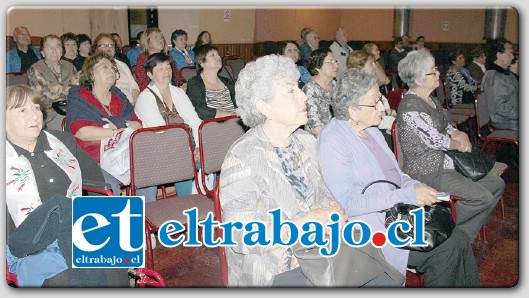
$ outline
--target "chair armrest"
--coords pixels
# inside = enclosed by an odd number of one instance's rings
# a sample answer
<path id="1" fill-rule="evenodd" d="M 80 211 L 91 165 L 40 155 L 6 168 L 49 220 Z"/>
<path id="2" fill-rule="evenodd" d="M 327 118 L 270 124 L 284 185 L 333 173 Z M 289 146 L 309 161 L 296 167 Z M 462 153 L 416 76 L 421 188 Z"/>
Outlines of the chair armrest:
<path id="1" fill-rule="evenodd" d="M 82 187 L 84 191 L 97 193 L 106 195 L 111 196 L 113 196 L 113 192 L 110 184 L 107 183 L 103 181 L 95 181 L 91 180 L 83 179 L 83 187 Z"/>

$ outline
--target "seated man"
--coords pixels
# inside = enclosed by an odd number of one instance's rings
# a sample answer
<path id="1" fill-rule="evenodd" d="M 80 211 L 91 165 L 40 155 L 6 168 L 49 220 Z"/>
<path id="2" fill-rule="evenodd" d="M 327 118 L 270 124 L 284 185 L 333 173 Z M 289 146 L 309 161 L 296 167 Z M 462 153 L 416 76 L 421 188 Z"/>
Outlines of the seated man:
<path id="1" fill-rule="evenodd" d="M 30 34 L 26 26 L 21 26 L 14 29 L 13 38 L 16 44 L 16 46 L 8 52 L 6 56 L 6 72 L 25 72 L 32 64 L 36 62 L 42 58 L 39 50 L 31 45 L 31 41 Z"/>
<path id="2" fill-rule="evenodd" d="M 519 114 L 519 92 L 518 81 L 509 69 L 513 58 L 513 44 L 504 39 L 493 40 L 489 49 L 487 70 L 482 80 L 481 89 L 486 94 L 487 100 L 487 104 L 490 114 L 490 120 L 493 127 L 499 129 L 505 129 L 518 130 Z"/>
<path id="3" fill-rule="evenodd" d="M 336 77 L 338 78 L 347 68 L 347 61 L 349 56 L 354 50 L 347 44 L 348 38 L 347 32 L 342 28 L 338 28 L 335 33 L 335 41 L 331 44 L 330 48 L 335 58 L 338 63 L 338 71 Z"/>

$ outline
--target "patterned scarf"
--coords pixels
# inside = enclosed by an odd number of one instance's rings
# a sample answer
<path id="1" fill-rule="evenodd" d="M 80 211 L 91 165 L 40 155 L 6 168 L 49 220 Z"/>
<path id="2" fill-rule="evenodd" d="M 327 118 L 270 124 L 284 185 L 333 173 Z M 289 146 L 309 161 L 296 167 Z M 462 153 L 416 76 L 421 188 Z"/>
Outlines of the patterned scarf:
<path id="1" fill-rule="evenodd" d="M 25 156 L 17 154 L 13 146 L 6 140 L 6 202 L 8 210 L 17 228 L 32 211 L 42 204 L 36 182 L 33 170 L 29 161 Z M 54 136 L 44 131 L 52 150 L 46 150 L 45 154 L 67 174 L 71 181 L 70 185 L 65 196 L 70 197 L 82 195 L 82 184 L 81 171 L 77 160 L 64 144 Z"/>

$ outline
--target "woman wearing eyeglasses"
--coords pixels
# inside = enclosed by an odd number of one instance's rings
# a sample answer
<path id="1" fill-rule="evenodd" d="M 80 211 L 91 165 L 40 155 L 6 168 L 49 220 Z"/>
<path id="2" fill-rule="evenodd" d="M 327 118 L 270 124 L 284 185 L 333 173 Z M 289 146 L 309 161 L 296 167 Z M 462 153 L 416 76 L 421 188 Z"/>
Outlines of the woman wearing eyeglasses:
<path id="1" fill-rule="evenodd" d="M 467 134 L 456 129 L 452 124 L 448 122 L 446 113 L 437 99 L 430 94 L 439 86 L 439 72 L 435 66 L 435 59 L 426 49 L 409 52 L 398 64 L 399 75 L 410 88 L 399 105 L 397 120 L 398 127 L 397 134 L 401 146 L 403 162 L 403 171 L 413 178 L 444 192 L 463 198 L 456 203 L 456 211 L 457 215 L 456 226 L 461 228 L 468 235 L 468 239 L 473 242 L 482 226 L 486 224 L 492 211 L 504 192 L 505 182 L 498 176 L 491 173 L 475 182 L 457 172 L 454 167 L 454 162 L 445 152 L 449 150 L 457 150 L 461 152 L 470 152 L 472 147 Z"/>
<path id="2" fill-rule="evenodd" d="M 68 99 L 69 111 L 67 115 L 66 130 L 71 132 L 75 137 L 78 145 L 88 153 L 97 163 L 101 163 L 101 141 L 112 137 L 128 128 L 137 129 L 142 128 L 142 122 L 135 113 L 133 107 L 123 92 L 114 86 L 118 73 L 114 59 L 103 52 L 97 51 L 86 59 L 82 69 L 81 86 L 74 87 L 69 91 Z M 114 176 L 106 171 L 102 170 L 105 181 L 111 185 L 115 196 L 121 195 L 120 181 Z M 146 188 L 137 190 L 137 196 L 145 196 L 146 201 L 154 200 L 156 196 L 156 189 Z"/>
<path id="3" fill-rule="evenodd" d="M 167 53 L 167 43 L 162 31 L 158 28 L 153 27 L 145 30 L 140 41 L 140 54 L 137 59 L 135 69 L 135 73 L 136 81 L 140 88 L 140 92 L 144 90 L 149 84 L 150 80 L 144 67 L 144 65 L 147 61 L 150 55 L 156 53 Z M 185 92 L 187 88 L 187 83 L 185 79 L 178 68 L 177 68 L 173 58 L 170 58 L 172 69 L 172 80 L 171 82 L 174 86 L 181 87 Z"/>
<path id="4" fill-rule="evenodd" d="M 324 180 L 334 198 L 342 205 L 349 217 L 349 221 L 362 221 L 368 224 L 373 231 L 385 231 L 385 209 L 390 208 L 397 203 L 405 203 L 420 206 L 429 206 L 438 202 L 437 191 L 433 188 L 409 177 L 400 169 L 394 155 L 387 145 L 377 126 L 385 112 L 384 106 L 380 100 L 381 96 L 375 75 L 356 69 L 348 69 L 339 79 L 331 100 L 334 117 L 322 131 L 318 139 L 318 155 Z M 418 272 L 425 273 L 424 287 L 473 287 L 480 286 L 478 270 L 471 246 L 465 233 L 455 228 L 452 236 L 437 248 L 429 252 L 412 252 L 389 245 L 385 245 L 381 249 L 386 260 L 405 276 L 408 265 L 416 268 Z M 365 193 L 361 192 L 369 183 L 380 179 L 389 180 L 399 185 L 401 189 L 397 189 L 390 184 L 381 183 L 373 184 Z M 386 282 L 376 286 L 404 286 L 393 283 L 387 277 Z"/>
<path id="5" fill-rule="evenodd" d="M 375 56 L 368 52 L 363 50 L 359 50 L 354 52 L 348 57 L 347 64 L 347 68 L 355 68 L 368 73 L 377 75 L 377 83 L 380 87 L 380 79 L 377 73 L 377 67 L 375 61 Z M 394 121 L 395 121 L 396 111 L 390 108 L 388 100 L 381 94 L 381 100 L 385 108 L 385 112 L 381 121 L 378 126 L 387 142 L 389 147 L 392 148 L 391 128 Z"/>
<path id="6" fill-rule="evenodd" d="M 42 38 L 40 48 L 43 58 L 31 66 L 27 72 L 29 84 L 36 91 L 41 92 L 44 96 L 42 103 L 44 107 L 46 128 L 53 130 L 61 130 L 61 123 L 65 113 L 59 109 L 62 114 L 61 116 L 51 105 L 55 102 L 65 102 L 71 85 L 78 85 L 78 73 L 73 64 L 67 61 L 61 59 L 63 52 L 63 48 L 61 40 L 57 35 L 47 35 Z"/>
<path id="7" fill-rule="evenodd" d="M 137 99 L 140 93 L 139 87 L 130 69 L 127 64 L 117 59 L 114 59 L 115 64 L 116 63 L 118 74 L 115 85 L 118 88 L 124 93 L 131 104 L 135 105 Z M 94 42 L 94 52 L 98 51 L 106 53 L 109 57 L 115 57 L 116 53 L 115 41 L 110 34 L 104 33 L 100 33 L 96 38 Z"/>
<path id="8" fill-rule="evenodd" d="M 311 52 L 308 63 L 308 69 L 313 75 L 303 88 L 303 90 L 307 96 L 306 106 L 307 105 L 308 120 L 305 129 L 317 137 L 322 128 L 331 120 L 332 116 L 330 105 L 331 94 L 336 85 L 335 79 L 338 69 L 338 64 L 332 52 L 329 48 L 321 48 Z"/>

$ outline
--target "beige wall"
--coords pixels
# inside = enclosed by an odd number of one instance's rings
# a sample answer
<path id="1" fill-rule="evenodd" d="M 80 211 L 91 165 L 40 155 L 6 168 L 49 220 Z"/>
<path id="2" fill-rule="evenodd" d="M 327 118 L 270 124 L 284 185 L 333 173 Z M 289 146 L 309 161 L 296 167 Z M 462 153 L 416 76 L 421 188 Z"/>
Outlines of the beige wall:
<path id="1" fill-rule="evenodd" d="M 257 9 L 255 13 L 255 42 L 269 41 L 292 40 L 296 40 L 300 39 L 300 32 L 305 27 L 309 27 L 315 30 L 322 40 L 330 40 L 334 39 L 334 33 L 335 29 L 341 26 L 342 13 L 341 10 L 321 9 Z"/>
<path id="2" fill-rule="evenodd" d="M 413 9 L 412 13 L 411 30 L 410 29 L 412 38 L 416 38 L 416 36 L 421 35 L 425 36 L 427 42 L 444 42 L 467 43 L 479 43 L 483 42 L 485 11 L 484 9 Z M 448 30 L 444 31 L 442 27 L 443 22 L 448 22 Z"/>
<path id="3" fill-rule="evenodd" d="M 184 29 L 188 34 L 188 44 L 194 44 L 198 35 L 202 31 L 207 31 L 211 33 L 213 43 L 225 44 L 228 43 L 254 43 L 255 10 L 251 9 L 231 9 L 231 18 L 228 23 L 224 19 L 224 9 L 181 9 L 177 7 L 158 7 L 158 15 L 159 27 L 164 33 L 168 41 L 173 31 L 177 29 Z"/>
<path id="4" fill-rule="evenodd" d="M 514 8 L 512 8 L 507 11 L 507 17 L 505 29 L 505 38 L 516 44 L 519 44 L 519 16 L 518 11 Z"/>
<path id="5" fill-rule="evenodd" d="M 321 39 L 331 41 L 334 37 L 334 30 L 338 27 L 344 27 L 348 32 L 350 40 L 391 41 L 393 34 L 393 8 L 368 8 L 364 9 L 354 8 L 332 9 L 261 9 L 231 9 L 231 22 L 224 22 L 224 9 L 182 9 L 177 7 L 161 6 L 159 10 L 159 26 L 168 38 L 175 29 L 185 29 L 189 35 L 189 44 L 193 44 L 199 32 L 205 30 L 210 31 L 214 43 L 222 44 L 239 43 L 251 43 L 269 40 L 299 39 L 302 27 L 311 27 L 317 31 Z M 33 36 L 43 36 L 51 33 L 60 35 L 69 31 L 88 34 L 93 37 L 102 32 L 119 32 L 124 42 L 128 44 L 127 11 L 126 7 L 115 7 L 102 9 L 75 7 L 18 7 L 14 6 L 7 13 L 6 35 L 11 35 L 15 26 L 26 25 Z M 410 33 L 413 38 L 423 34 L 428 42 L 481 43 L 483 35 L 485 11 L 480 8 L 464 9 L 412 8 Z M 505 37 L 515 43 L 519 43 L 519 13 L 513 8 L 508 11 L 505 32 Z M 444 20 L 449 22 L 449 31 L 443 31 L 441 27 Z"/>
<path id="6" fill-rule="evenodd" d="M 393 26 L 394 11 L 393 8 L 381 8 L 379 9 L 351 9 L 343 10 L 342 13 L 341 26 L 347 30 L 350 41 L 351 40 L 389 41 L 392 40 L 394 24 Z"/>
<path id="7" fill-rule="evenodd" d="M 122 38 L 123 43 L 128 44 L 128 32 L 127 7 L 117 7 L 105 9 L 97 9 L 73 7 L 69 8 L 48 6 L 44 7 L 39 7 L 33 6 L 28 8 L 16 6 L 7 11 L 7 18 L 6 35 L 12 35 L 14 28 L 18 26 L 27 26 L 32 36 L 43 36 L 49 34 L 61 35 L 67 32 L 72 32 L 77 34 L 84 33 L 94 38 L 100 33 L 104 32 L 108 33 L 117 32 Z"/>

